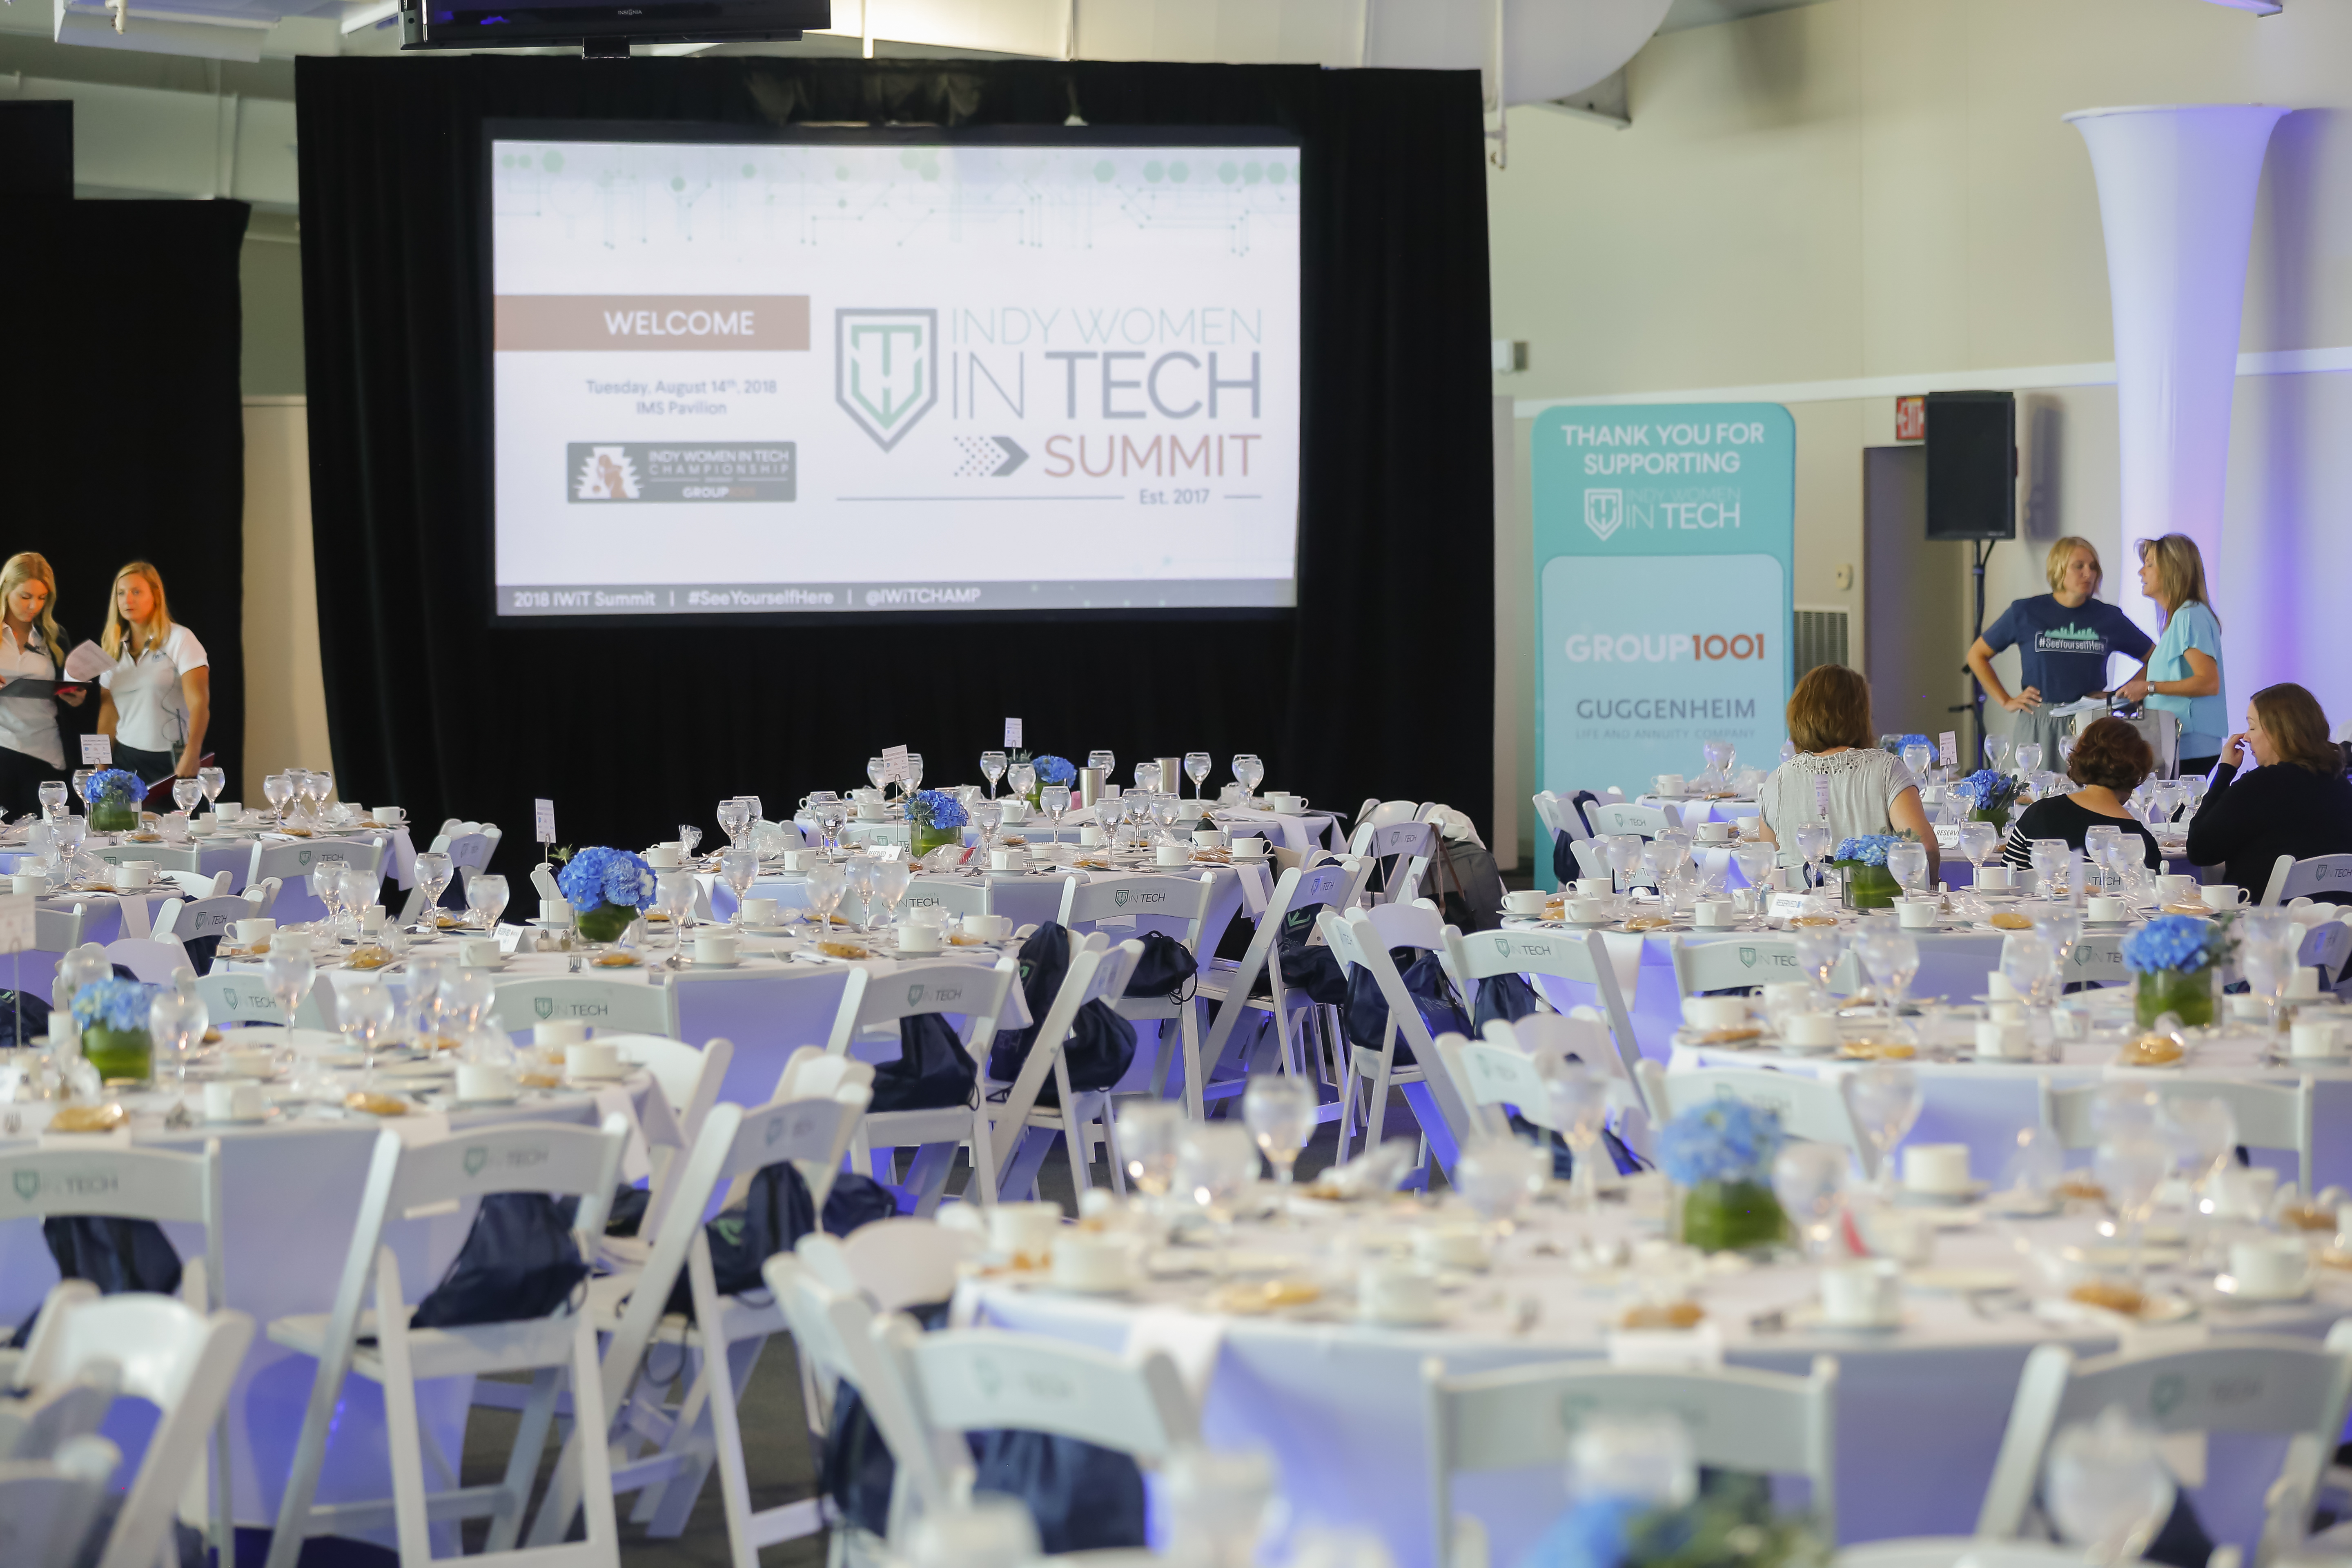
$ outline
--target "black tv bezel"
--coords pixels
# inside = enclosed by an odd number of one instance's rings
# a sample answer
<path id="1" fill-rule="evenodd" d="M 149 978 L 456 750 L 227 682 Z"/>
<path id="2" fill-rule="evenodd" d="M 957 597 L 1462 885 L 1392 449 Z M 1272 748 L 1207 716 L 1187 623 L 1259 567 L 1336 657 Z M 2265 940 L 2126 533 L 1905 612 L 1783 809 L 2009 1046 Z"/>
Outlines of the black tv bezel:
<path id="1" fill-rule="evenodd" d="M 831 27 L 831 0 L 688 0 L 683 4 L 536 5 L 503 9 L 475 0 L 470 9 L 453 12 L 448 21 L 434 23 L 432 0 L 404 0 L 400 14 L 404 51 L 619 46 L 593 52 L 621 54 L 632 44 L 800 41 L 807 30 Z M 506 9 L 534 20 L 509 24 L 493 33 L 480 31 L 489 16 L 504 21 Z M 678 13 L 692 13 L 691 22 L 680 20 Z"/>
<path id="2" fill-rule="evenodd" d="M 496 147 L 500 140 L 793 144 L 1280 147 L 1297 151 L 1304 184 L 1311 151 L 1303 136 L 1272 126 L 1092 127 L 1034 125 L 948 127 L 919 125 L 751 126 L 722 123 L 501 118 L 482 120 L 478 207 L 479 367 L 485 405 L 495 409 L 494 266 L 492 179 Z M 494 426 L 483 463 L 482 579 L 488 589 L 487 623 L 492 631 L 703 627 L 710 629 L 897 626 L 977 626 L 1127 620 L 1170 622 L 1266 622 L 1296 619 L 1301 578 L 1302 520 L 1306 488 L 1304 380 L 1308 279 L 1303 250 L 1299 273 L 1301 380 L 1301 475 L 1292 514 L 1292 604 L 1270 606 L 1115 606 L 1031 610 L 757 611 L 672 615 L 509 616 L 500 614 L 497 563 L 497 446 Z"/>

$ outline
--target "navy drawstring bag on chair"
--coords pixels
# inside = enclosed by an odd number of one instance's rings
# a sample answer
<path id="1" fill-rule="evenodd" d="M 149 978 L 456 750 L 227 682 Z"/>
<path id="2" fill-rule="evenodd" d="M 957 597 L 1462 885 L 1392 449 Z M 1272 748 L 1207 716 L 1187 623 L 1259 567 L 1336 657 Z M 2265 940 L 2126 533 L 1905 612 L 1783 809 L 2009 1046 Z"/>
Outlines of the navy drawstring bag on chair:
<path id="1" fill-rule="evenodd" d="M 1406 947 L 1391 950 L 1390 958 L 1398 967 L 1406 990 L 1414 999 L 1432 1038 L 1446 1033 L 1469 1034 L 1469 1021 L 1436 952 Z M 1389 1022 L 1389 1005 L 1371 973 L 1360 967 L 1349 973 L 1343 1015 L 1347 1037 L 1353 1045 L 1370 1050 L 1381 1049 Z M 1414 1058 L 1408 1040 L 1400 1033 L 1393 1059 L 1397 1066 L 1413 1065 Z"/>
<path id="2" fill-rule="evenodd" d="M 988 1070 L 992 1080 L 1010 1085 L 1018 1076 L 1069 967 L 1070 943 L 1068 931 L 1055 921 L 1042 923 L 1024 942 L 1018 959 L 1023 994 L 1033 1023 L 1024 1028 L 999 1031 L 991 1048 Z M 1077 1010 L 1071 1037 L 1062 1044 L 1063 1058 L 1073 1090 L 1100 1090 L 1114 1088 L 1132 1065 L 1138 1040 L 1133 1025 L 1098 997 Z M 1058 1083 L 1050 1074 L 1042 1085 L 1036 1104 L 1046 1107 L 1058 1106 Z M 1171 942 L 1178 953 L 1186 951 Z"/>

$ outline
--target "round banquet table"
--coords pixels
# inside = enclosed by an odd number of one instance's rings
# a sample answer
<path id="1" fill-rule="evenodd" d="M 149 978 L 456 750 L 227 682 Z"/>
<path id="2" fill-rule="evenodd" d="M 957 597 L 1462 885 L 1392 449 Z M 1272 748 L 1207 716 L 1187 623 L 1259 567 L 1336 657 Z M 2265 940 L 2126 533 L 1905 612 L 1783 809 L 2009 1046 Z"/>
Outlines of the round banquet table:
<path id="1" fill-rule="evenodd" d="M 512 1107 L 458 1110 L 436 1094 L 415 1114 L 383 1120 L 330 1106 L 280 1102 L 277 1120 L 263 1125 L 164 1125 L 170 1093 L 123 1097 L 133 1116 L 126 1129 L 106 1135 L 41 1134 L 53 1106 L 38 1103 L 0 1106 L 0 1150 L 33 1142 L 75 1149 L 108 1144 L 199 1153 L 207 1139 L 220 1142 L 226 1304 L 255 1317 L 257 1333 L 228 1399 L 236 1519 L 243 1525 L 274 1524 L 313 1380 L 315 1362 L 268 1342 L 265 1328 L 276 1317 L 331 1310 L 379 1131 L 388 1127 L 412 1136 L 523 1119 L 594 1125 L 616 1110 L 635 1127 L 625 1168 L 644 1172 L 645 1132 L 672 1144 L 679 1138 L 666 1100 L 641 1071 L 594 1090 L 529 1091 Z M 390 1496 L 380 1389 L 355 1376 L 347 1383 L 319 1490 L 321 1502 Z M 454 1213 L 390 1222 L 383 1241 L 398 1257 L 403 1284 L 413 1304 L 446 1274 L 473 1221 L 471 1204 Z M 59 1278 L 37 1223 L 0 1222 L 0 1321 L 13 1326 L 29 1320 Z M 449 1379 L 419 1385 L 420 1417 L 455 1464 L 472 1380 Z M 205 1257 L 202 1226 L 173 1224 L 163 1227 L 184 1260 Z M 278 1036 L 268 1027 L 230 1031 L 232 1038 Z"/>
<path id="2" fill-rule="evenodd" d="M 1211 1249 L 1173 1248 L 1150 1255 L 1150 1276 L 1125 1297 L 1087 1297 L 999 1276 L 966 1283 L 959 1317 L 1112 1351 L 1167 1350 L 1203 1398 L 1203 1438 L 1213 1447 L 1264 1446 L 1275 1454 L 1294 1523 L 1374 1529 L 1405 1568 L 1431 1563 L 1422 1365 L 1433 1356 L 1455 1373 L 1609 1354 L 1610 1325 L 1642 1287 L 1623 1270 L 1589 1267 L 1579 1255 L 1579 1236 L 1656 1237 L 1662 1227 L 1663 1179 L 1643 1174 L 1590 1224 L 1555 1206 L 1529 1209 L 1490 1274 L 1456 1277 L 1442 1297 L 1444 1321 L 1430 1328 L 1391 1328 L 1358 1322 L 1350 1301 L 1355 1261 L 1368 1247 L 1395 1244 L 1424 1208 L 1406 1201 L 1344 1217 L 1237 1226 L 1234 1268 L 1243 1277 L 1318 1279 L 1325 1300 L 1259 1316 L 1224 1316 L 1209 1307 Z M 1808 1330 L 1795 1310 L 1814 1299 L 1814 1270 L 1789 1262 L 1698 1275 L 1696 1295 L 1721 1339 L 1726 1364 L 1803 1374 L 1819 1353 L 1836 1356 L 1840 1541 L 1971 1531 L 2027 1353 L 2058 1340 L 2088 1355 L 2117 1349 L 2126 1321 L 2063 1301 L 2032 1300 L 2038 1270 L 2020 1261 L 2020 1245 L 2046 1249 L 2092 1238 L 2090 1215 L 2000 1221 L 1971 1208 L 1942 1211 L 1934 1266 L 2008 1268 L 2025 1289 L 1966 1296 L 1906 1289 L 1903 1326 L 1885 1333 Z M 1559 1466 L 1463 1478 L 1455 1506 L 1486 1521 L 1496 1563 L 1516 1563 L 1565 1503 Z M 2352 1275 L 2323 1268 L 2313 1298 L 2295 1304 L 2242 1309 L 2213 1294 L 2204 1280 L 2152 1270 L 2151 1286 L 2189 1298 L 2198 1316 L 2184 1327 L 2318 1337 L 2352 1307 Z M 2213 1445 L 2207 1484 L 2191 1494 L 2216 1540 L 2251 1541 L 2259 1528 L 2262 1492 L 2283 1458 L 2284 1443 L 2235 1437 Z M 1162 1269 L 1181 1258 L 1196 1271 L 1178 1276 Z"/>

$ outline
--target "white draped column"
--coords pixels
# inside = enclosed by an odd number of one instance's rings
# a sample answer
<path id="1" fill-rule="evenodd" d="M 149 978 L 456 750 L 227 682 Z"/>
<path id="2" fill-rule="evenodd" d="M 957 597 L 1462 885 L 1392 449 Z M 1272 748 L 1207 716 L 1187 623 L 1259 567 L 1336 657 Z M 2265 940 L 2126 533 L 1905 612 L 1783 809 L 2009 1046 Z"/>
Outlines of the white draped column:
<path id="1" fill-rule="evenodd" d="M 2154 632 L 2157 611 L 2137 590 L 2135 541 L 2179 531 L 2197 541 L 2210 575 L 2218 570 L 2232 393 L 2253 211 L 2266 143 L 2285 109 L 2254 105 L 2177 105 L 2084 110 L 2066 115 L 2088 144 L 2097 186 L 2109 274 L 2118 384 L 2123 560 L 2108 563 L 2108 590 L 2129 615 Z"/>

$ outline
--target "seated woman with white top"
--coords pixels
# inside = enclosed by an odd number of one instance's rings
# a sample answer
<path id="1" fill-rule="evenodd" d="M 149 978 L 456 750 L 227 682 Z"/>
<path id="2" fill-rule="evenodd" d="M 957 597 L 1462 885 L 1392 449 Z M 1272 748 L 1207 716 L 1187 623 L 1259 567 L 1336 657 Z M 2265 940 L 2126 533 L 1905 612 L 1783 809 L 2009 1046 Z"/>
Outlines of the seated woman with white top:
<path id="1" fill-rule="evenodd" d="M 171 620 L 159 572 L 147 562 L 132 562 L 117 573 L 100 647 L 116 665 L 99 678 L 104 690 L 99 729 L 112 738 L 113 765 L 129 770 L 151 785 L 169 776 L 194 777 L 200 763 L 209 715 L 209 658 L 193 632 Z"/>
<path id="2" fill-rule="evenodd" d="M 1826 821 L 1832 851 L 1843 839 L 1908 830 L 1923 843 L 1928 857 L 1927 882 L 1937 881 L 1939 857 L 1937 837 L 1921 805 L 1917 782 L 1900 758 L 1875 746 L 1868 682 L 1861 673 L 1839 664 L 1813 668 L 1800 680 L 1786 710 L 1787 733 L 1799 752 L 1772 772 L 1759 791 L 1763 840 L 1779 845 L 1783 866 L 1802 865 L 1795 833 L 1810 822 Z"/>
<path id="3" fill-rule="evenodd" d="M 65 753 L 56 707 L 58 700 L 79 708 L 86 698 L 86 688 L 71 687 L 13 696 L 6 688 L 22 679 L 58 681 L 66 643 L 54 617 L 55 577 L 49 563 L 37 552 L 19 552 L 0 565 L 0 807 L 12 816 L 38 809 L 38 786 L 44 782 L 65 779 Z"/>

